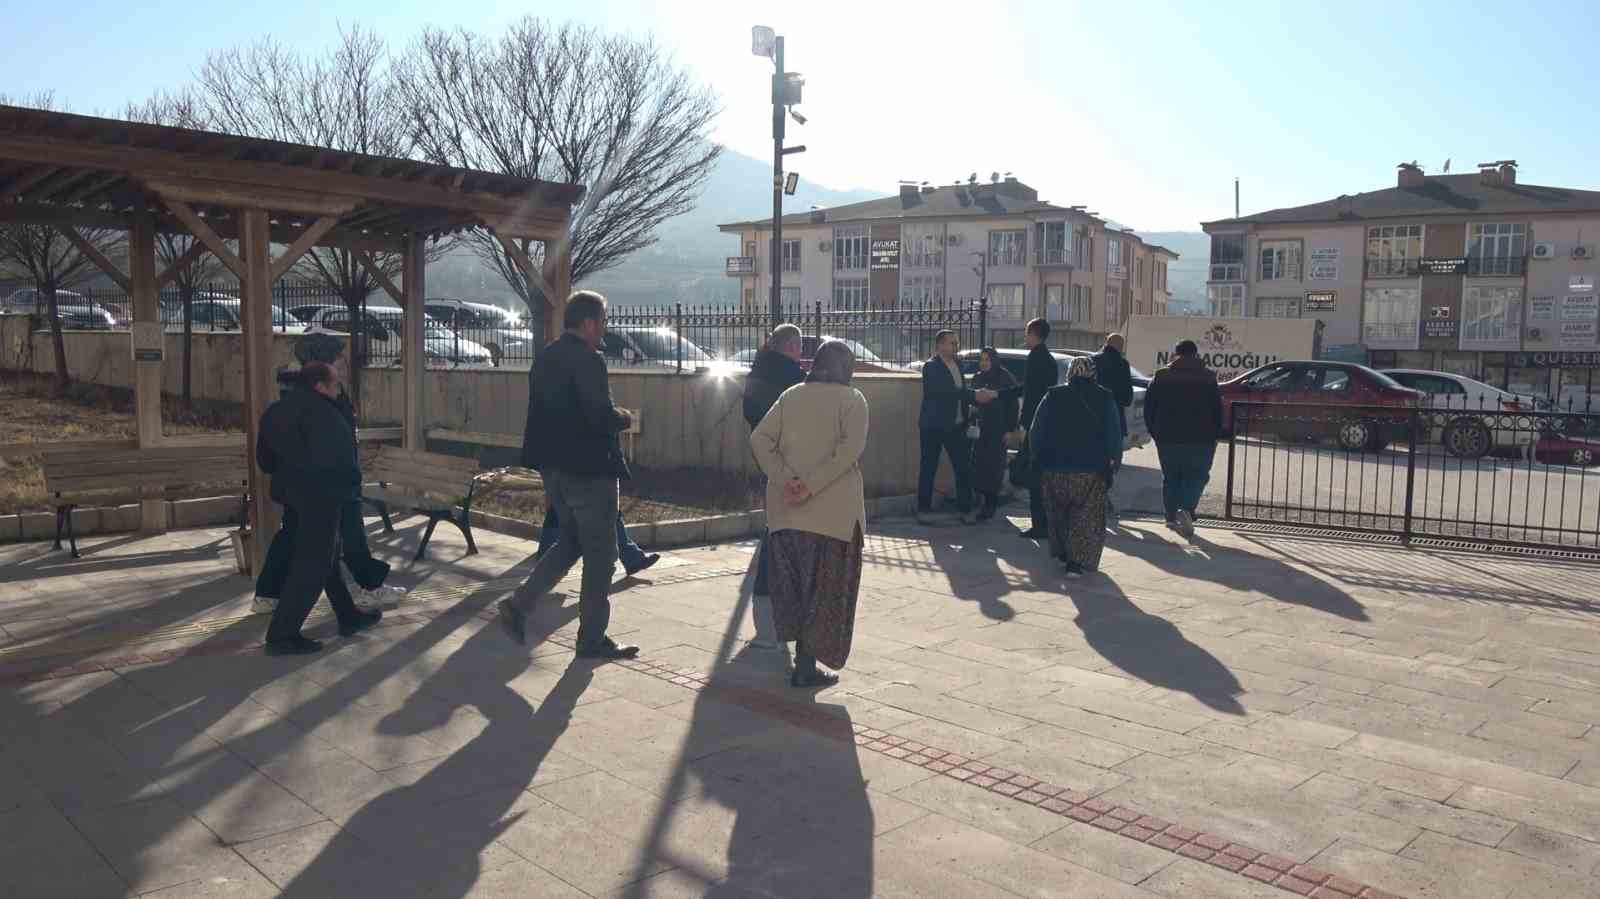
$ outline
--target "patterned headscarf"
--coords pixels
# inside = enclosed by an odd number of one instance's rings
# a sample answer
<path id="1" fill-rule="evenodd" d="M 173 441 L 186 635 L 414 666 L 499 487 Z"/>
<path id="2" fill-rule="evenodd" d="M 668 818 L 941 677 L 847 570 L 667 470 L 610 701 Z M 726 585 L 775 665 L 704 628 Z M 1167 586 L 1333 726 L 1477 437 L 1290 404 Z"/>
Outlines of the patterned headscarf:
<path id="1" fill-rule="evenodd" d="M 1067 380 L 1070 382 L 1081 378 L 1093 381 L 1096 376 L 1096 367 L 1092 357 L 1085 355 L 1073 357 L 1069 365 Z"/>
<path id="2" fill-rule="evenodd" d="M 807 378 L 807 382 L 820 382 L 847 385 L 851 382 L 854 370 L 855 356 L 849 345 L 839 340 L 828 340 L 819 347 L 814 356 L 811 370 Z"/>

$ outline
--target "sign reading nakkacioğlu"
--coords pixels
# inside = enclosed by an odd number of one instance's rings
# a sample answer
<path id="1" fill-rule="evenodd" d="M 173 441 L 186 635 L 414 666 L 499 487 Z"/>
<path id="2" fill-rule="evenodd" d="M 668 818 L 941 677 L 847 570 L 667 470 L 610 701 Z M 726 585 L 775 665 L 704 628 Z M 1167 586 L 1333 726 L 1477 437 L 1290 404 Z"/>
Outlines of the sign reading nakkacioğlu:
<path id="1" fill-rule="evenodd" d="M 1419 260 L 1419 270 L 1422 275 L 1461 275 L 1466 273 L 1467 261 L 1464 257 L 1444 257 L 1442 258 L 1423 258 Z"/>

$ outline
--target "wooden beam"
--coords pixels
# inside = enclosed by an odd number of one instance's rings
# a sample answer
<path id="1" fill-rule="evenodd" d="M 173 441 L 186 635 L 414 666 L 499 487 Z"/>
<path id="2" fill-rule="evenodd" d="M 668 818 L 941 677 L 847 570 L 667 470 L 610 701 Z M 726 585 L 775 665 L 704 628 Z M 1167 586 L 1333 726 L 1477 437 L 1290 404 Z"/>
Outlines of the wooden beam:
<path id="1" fill-rule="evenodd" d="M 158 290 L 155 281 L 155 243 L 152 216 L 146 213 L 135 217 L 128 236 L 129 274 L 127 290 L 132 298 L 133 339 L 138 338 L 141 331 L 155 330 L 162 346 L 166 341 L 161 331 Z M 163 360 L 140 361 L 136 359 L 133 364 L 133 382 L 135 401 L 136 432 L 140 448 L 159 447 L 163 442 L 161 409 Z M 141 491 L 140 531 L 144 533 L 157 533 L 167 530 L 166 505 L 158 489 Z"/>
<path id="2" fill-rule="evenodd" d="M 407 301 L 405 293 L 388 277 L 376 263 L 374 258 L 370 254 L 363 252 L 353 254 L 361 265 L 380 285 L 391 298 L 404 309 Z"/>
<path id="3" fill-rule="evenodd" d="M 296 262 L 339 222 L 338 216 L 324 216 L 308 226 L 296 240 L 281 254 L 272 263 L 270 274 L 274 283 L 283 277 Z"/>
<path id="4" fill-rule="evenodd" d="M 227 247 L 223 240 L 209 224 L 203 219 L 184 201 L 162 197 L 164 203 L 177 219 L 187 227 L 192 235 L 201 242 L 241 280 L 247 276 L 245 263 Z M 263 219 L 263 227 L 267 226 Z"/>
<path id="5" fill-rule="evenodd" d="M 496 237 L 503 249 L 517 267 L 521 270 L 531 286 L 537 288 L 540 293 L 547 298 L 553 297 L 555 291 L 550 282 L 546 280 L 539 268 L 535 266 L 525 252 L 510 238 L 504 235 L 496 233 Z"/>
<path id="6" fill-rule="evenodd" d="M 207 179 L 170 176 L 148 177 L 135 178 L 148 189 L 165 197 L 196 204 L 267 209 L 278 212 L 320 216 L 341 216 L 351 211 L 358 203 L 354 198 L 335 196 L 319 192 L 282 187 L 259 186 Z"/>
<path id="7" fill-rule="evenodd" d="M 196 239 L 191 242 L 187 250 L 156 277 L 156 287 L 158 292 L 178 277 L 184 269 L 198 261 L 209 249 L 204 243 Z"/>
<path id="8" fill-rule="evenodd" d="M 130 226 L 132 212 L 66 207 L 29 203 L 0 203 L 0 223 L 56 225 L 90 228 L 107 228 L 126 231 Z M 382 252 L 402 252 L 402 241 L 398 238 L 374 234 L 363 234 L 341 227 L 331 231 L 319 242 L 319 246 L 355 251 Z M 157 232 L 190 235 L 191 231 L 171 215 L 158 215 L 155 225 Z M 298 238 L 300 233 L 283 225 L 271 226 L 273 244 L 289 245 Z M 237 239 L 239 234 L 238 224 L 228 221 L 207 222 L 222 239 Z"/>
<path id="9" fill-rule="evenodd" d="M 57 230 L 71 242 L 79 252 L 85 256 L 108 277 L 112 279 L 126 293 L 133 293 L 129 277 L 72 227 L 57 226 Z"/>
<path id="10" fill-rule="evenodd" d="M 112 173 L 87 184 L 58 201 L 64 204 L 72 204 L 84 201 L 124 180 L 125 176 L 120 173 Z"/>
<path id="11" fill-rule="evenodd" d="M 22 193 L 53 175 L 59 170 L 50 166 L 44 166 L 26 174 L 11 183 L 0 189 L 0 203 L 7 203 L 19 197 Z"/>
<path id="12" fill-rule="evenodd" d="M 260 418 L 272 399 L 272 348 L 270 231 L 267 211 L 258 209 L 241 210 L 241 230 L 240 247 L 245 270 L 240 276 L 242 340 L 244 348 L 246 447 L 256 446 Z M 266 550 L 278 527 L 280 512 L 270 498 L 270 479 L 259 467 L 250 452 L 250 494 L 253 500 L 251 523 L 254 561 L 258 571 L 265 557 Z"/>
<path id="13" fill-rule="evenodd" d="M 403 381 L 404 385 L 403 445 L 406 450 L 425 450 L 423 422 L 423 377 L 426 367 L 424 344 L 425 321 L 424 316 L 426 251 L 426 238 L 420 234 L 413 234 L 408 237 L 403 257 L 402 279 L 404 288 L 402 340 Z"/>
<path id="14" fill-rule="evenodd" d="M 508 215 L 480 214 L 478 218 L 482 225 L 488 228 L 498 235 L 504 235 L 510 237 L 544 241 L 557 240 L 567 236 L 569 232 L 569 225 L 566 219 L 557 220 L 516 214 Z"/>
<path id="15" fill-rule="evenodd" d="M 521 194 L 509 196 L 488 193 L 454 192 L 423 183 L 404 182 L 351 173 L 257 161 L 225 160 L 153 148 L 93 144 L 7 131 L 0 135 L 0 157 L 43 165 L 82 167 L 121 172 L 138 178 L 198 178 L 230 183 L 245 189 L 277 188 L 424 208 L 454 209 L 523 219 L 567 222 L 571 204 L 581 192 L 577 186 L 535 181 Z"/>

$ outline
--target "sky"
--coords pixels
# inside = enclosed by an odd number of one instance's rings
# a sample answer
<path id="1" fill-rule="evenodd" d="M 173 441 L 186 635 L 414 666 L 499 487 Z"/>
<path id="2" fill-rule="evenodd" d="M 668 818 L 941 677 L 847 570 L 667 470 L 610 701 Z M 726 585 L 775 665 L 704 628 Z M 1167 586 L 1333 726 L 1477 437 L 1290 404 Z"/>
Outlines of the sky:
<path id="1" fill-rule="evenodd" d="M 184 85 L 212 51 L 271 37 L 290 47 L 314 53 L 331 45 L 342 22 L 369 25 L 401 52 L 427 26 L 492 32 L 530 12 L 654 37 L 719 94 L 723 107 L 713 139 L 757 158 L 770 158 L 769 61 L 750 54 L 750 26 L 769 25 L 785 36 L 788 68 L 804 75 L 803 127 L 790 124 L 788 142 L 808 146 L 787 165 L 822 187 L 893 192 L 900 179 L 948 184 L 972 174 L 1012 173 L 1054 204 L 1079 205 L 1140 230 L 1190 230 L 1233 213 L 1233 178 L 1239 177 L 1245 214 L 1393 186 L 1397 162 L 1414 160 L 1435 175 L 1449 158 L 1454 173 L 1474 171 L 1477 162 L 1514 158 L 1524 183 L 1599 190 L 1600 96 L 1594 49 L 1600 42 L 1600 20 L 1591 3 L 1345 2 L 1341 4 L 994 1 L 969 6 L 858 2 L 637 2 L 633 0 L 543 0 L 538 5 L 487 0 L 452 5 L 418 0 L 281 0 L 247 11 L 243 5 L 144 0 L 131 21 L 127 2 L 7 0 L 0 47 L 0 91 L 21 97 L 48 88 L 72 111 L 115 114 L 128 101 Z"/>

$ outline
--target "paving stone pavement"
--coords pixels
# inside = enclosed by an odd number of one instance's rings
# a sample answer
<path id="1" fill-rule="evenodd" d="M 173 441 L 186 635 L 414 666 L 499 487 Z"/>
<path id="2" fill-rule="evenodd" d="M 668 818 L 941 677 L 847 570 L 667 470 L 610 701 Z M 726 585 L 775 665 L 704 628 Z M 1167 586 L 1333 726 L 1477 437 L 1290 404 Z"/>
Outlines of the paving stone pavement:
<path id="1" fill-rule="evenodd" d="M 1324 538 L 1205 528 L 1191 545 L 1149 521 L 1127 520 L 1111 535 L 1102 572 L 1070 583 L 1005 521 L 970 529 L 882 522 L 869 539 L 855 647 L 839 688 L 810 693 L 785 686 L 786 654 L 756 651 L 740 590 L 751 556 L 749 543 L 682 550 L 615 588 L 614 632 L 646 647 L 639 661 L 605 666 L 574 661 L 575 597 L 542 604 L 527 647 L 514 647 L 492 622 L 492 608 L 532 567 L 527 542 L 482 532 L 476 557 L 447 536 L 417 565 L 406 564 L 420 528 L 414 519 L 373 541 L 413 596 L 379 628 L 306 659 L 268 659 L 258 652 L 264 618 L 249 615 L 249 582 L 233 573 L 223 530 L 90 539 L 79 561 L 40 544 L 0 547 L 0 896 L 1166 896 L 1467 897 L 1600 896 L 1600 566 L 1502 555 L 1415 551 Z M 332 636 L 325 615 L 311 633 Z"/>

